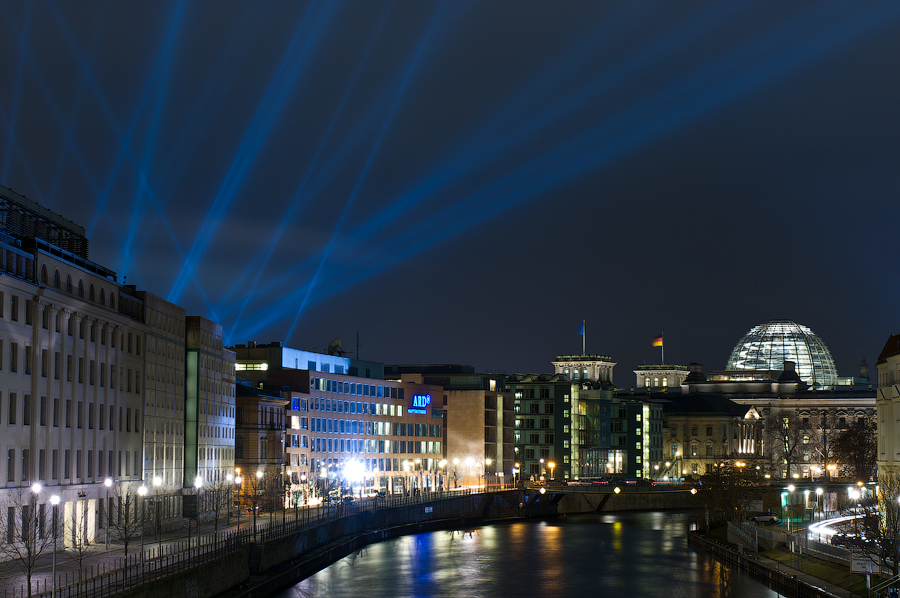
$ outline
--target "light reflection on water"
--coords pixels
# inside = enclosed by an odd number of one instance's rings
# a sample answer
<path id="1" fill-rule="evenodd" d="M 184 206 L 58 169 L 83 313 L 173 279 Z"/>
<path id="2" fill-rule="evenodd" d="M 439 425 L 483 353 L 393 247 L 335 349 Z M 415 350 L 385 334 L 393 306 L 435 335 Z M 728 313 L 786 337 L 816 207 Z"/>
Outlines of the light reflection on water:
<path id="1" fill-rule="evenodd" d="M 368 546 L 356 554 L 347 557 L 277 596 L 281 598 L 324 596 L 331 598 L 530 596 L 561 598 L 614 595 L 677 598 L 771 598 L 780 595 L 739 570 L 722 565 L 704 553 L 686 547 L 687 515 L 668 512 L 643 512 L 578 516 L 546 521 L 524 521 L 465 530 L 423 533 Z"/>

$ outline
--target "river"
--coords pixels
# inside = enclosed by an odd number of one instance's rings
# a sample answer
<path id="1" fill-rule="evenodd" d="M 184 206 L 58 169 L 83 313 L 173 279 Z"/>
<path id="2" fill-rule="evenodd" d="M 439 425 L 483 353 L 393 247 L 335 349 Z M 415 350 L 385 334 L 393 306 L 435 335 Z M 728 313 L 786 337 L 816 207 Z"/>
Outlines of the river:
<path id="1" fill-rule="evenodd" d="M 720 564 L 704 552 L 687 547 L 686 537 L 689 521 L 687 513 L 658 512 L 623 512 L 487 525 L 469 530 L 422 533 L 375 544 L 343 559 L 280 594 L 275 598 L 322 597 L 332 598 L 461 597 L 502 597 L 581 598 L 594 596 L 688 598 L 771 598 L 782 595 L 735 568 Z"/>

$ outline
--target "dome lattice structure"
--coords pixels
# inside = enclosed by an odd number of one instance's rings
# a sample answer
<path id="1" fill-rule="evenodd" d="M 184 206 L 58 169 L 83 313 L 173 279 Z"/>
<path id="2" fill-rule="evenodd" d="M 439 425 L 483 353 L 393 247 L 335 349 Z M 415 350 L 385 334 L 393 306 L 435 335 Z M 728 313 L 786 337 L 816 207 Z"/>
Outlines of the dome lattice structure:
<path id="1" fill-rule="evenodd" d="M 807 327 L 788 320 L 775 320 L 754 327 L 740 339 L 733 349 L 726 365 L 727 370 L 783 370 L 783 362 L 787 360 L 795 362 L 796 371 L 800 378 L 812 388 L 833 387 L 837 381 L 837 372 L 830 351 L 822 340 Z"/>

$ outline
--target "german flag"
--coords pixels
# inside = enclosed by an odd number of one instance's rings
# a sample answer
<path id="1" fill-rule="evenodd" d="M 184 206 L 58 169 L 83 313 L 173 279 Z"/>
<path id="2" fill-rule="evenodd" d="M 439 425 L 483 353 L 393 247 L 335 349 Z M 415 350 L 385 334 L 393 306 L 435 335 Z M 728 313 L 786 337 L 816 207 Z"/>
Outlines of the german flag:
<path id="1" fill-rule="evenodd" d="M 654 347 L 662 347 L 663 345 L 663 335 L 661 332 L 660 334 L 653 338 L 652 345 Z"/>

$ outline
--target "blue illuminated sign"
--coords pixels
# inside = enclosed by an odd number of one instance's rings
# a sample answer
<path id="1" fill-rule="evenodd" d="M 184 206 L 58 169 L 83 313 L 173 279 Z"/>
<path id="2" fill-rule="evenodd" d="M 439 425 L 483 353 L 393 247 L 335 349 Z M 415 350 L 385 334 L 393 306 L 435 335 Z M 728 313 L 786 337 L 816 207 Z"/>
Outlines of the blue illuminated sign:
<path id="1" fill-rule="evenodd" d="M 407 409 L 408 413 L 417 414 L 427 414 L 427 408 L 430 404 L 432 399 L 430 394 L 419 394 L 413 395 L 412 402 L 412 406 Z"/>

